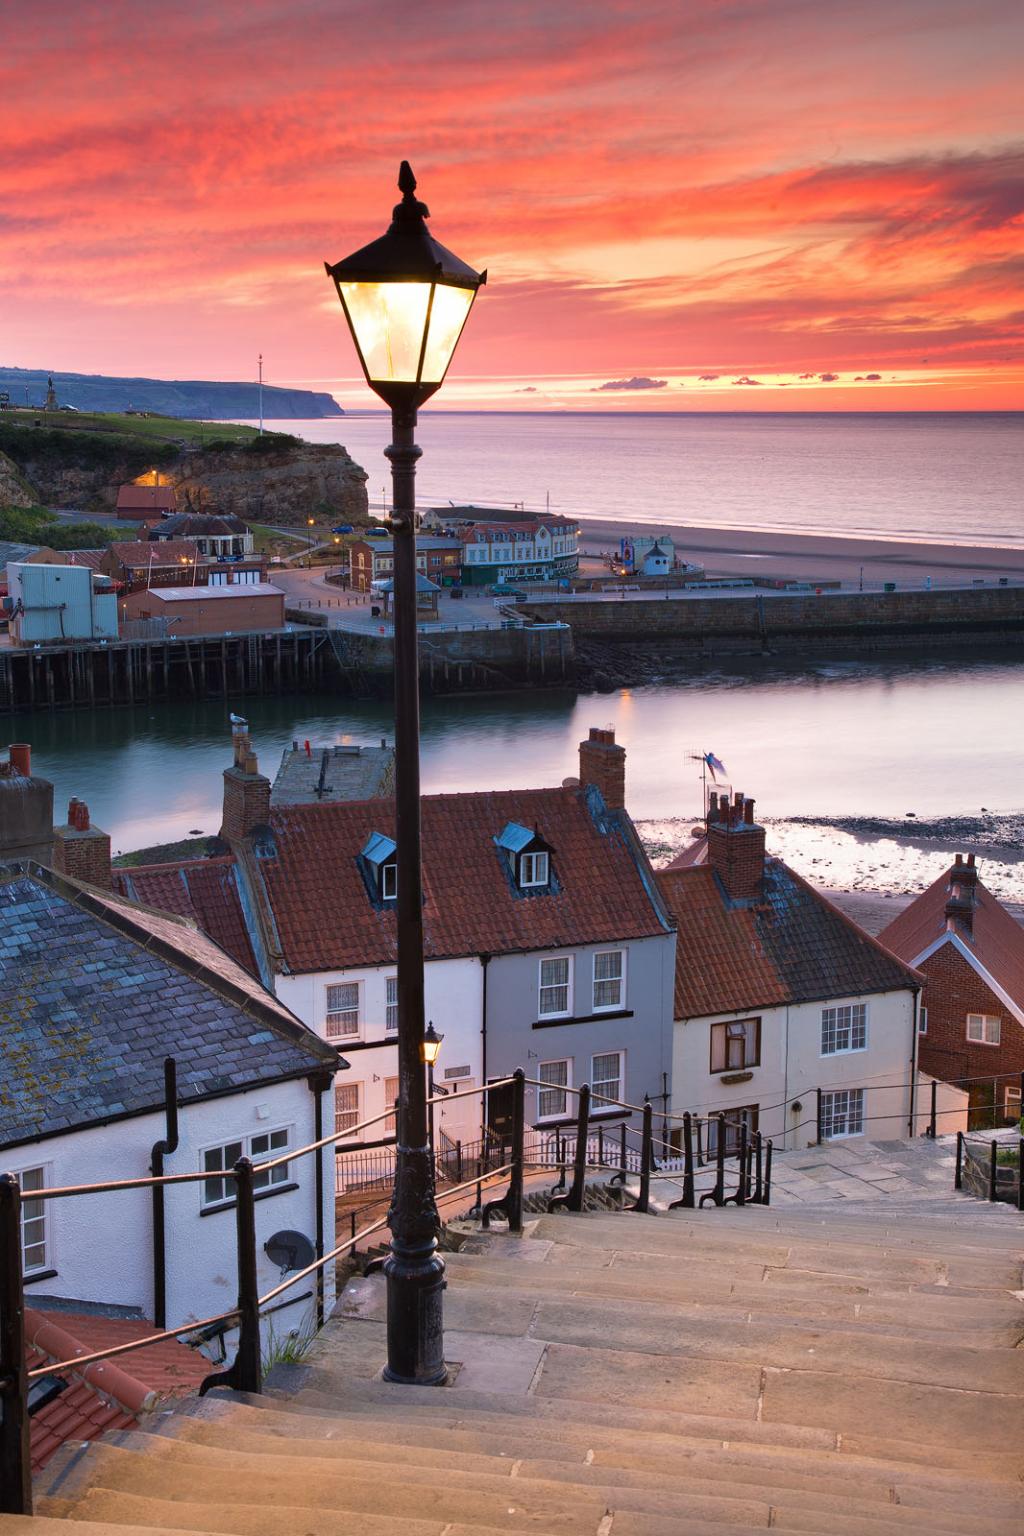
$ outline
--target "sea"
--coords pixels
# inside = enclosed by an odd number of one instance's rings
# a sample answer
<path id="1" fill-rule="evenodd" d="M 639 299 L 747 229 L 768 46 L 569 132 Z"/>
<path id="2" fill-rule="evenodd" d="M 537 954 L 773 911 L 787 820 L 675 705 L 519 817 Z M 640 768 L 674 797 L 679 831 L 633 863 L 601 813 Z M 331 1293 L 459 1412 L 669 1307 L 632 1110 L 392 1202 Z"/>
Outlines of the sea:
<path id="1" fill-rule="evenodd" d="M 962 413 L 725 413 L 719 414 L 470 412 L 429 409 L 421 410 L 416 438 L 423 450 L 416 477 L 420 504 L 522 505 L 605 521 L 636 520 L 671 528 L 689 524 L 813 534 L 868 535 L 886 539 L 1024 546 L 1024 412 Z M 390 471 L 383 452 L 390 439 L 390 417 L 385 411 L 365 411 L 329 419 L 277 424 L 311 441 L 342 443 L 367 472 L 371 506 L 385 504 Z"/>
<path id="2" fill-rule="evenodd" d="M 423 783 L 426 793 L 555 784 L 576 771 L 577 743 L 592 725 L 612 725 L 626 749 L 629 810 L 665 836 L 665 822 L 685 826 L 702 811 L 700 755 L 710 750 L 725 762 L 732 786 L 754 796 L 764 817 L 883 816 L 912 823 L 913 818 L 1024 813 L 1024 669 L 1019 648 L 986 655 L 971 650 L 914 655 L 717 660 L 647 686 L 596 695 L 557 690 L 425 699 L 422 714 Z M 419 502 L 521 503 L 614 520 L 651 520 L 667 528 L 688 523 L 1018 546 L 1024 543 L 1024 415 L 712 416 L 486 414 L 425 410 L 420 417 Z M 34 714 L 8 721 L 12 739 L 33 743 L 35 770 L 53 779 L 61 816 L 69 796 L 79 795 L 122 852 L 218 828 L 222 770 L 230 760 L 229 710 L 247 714 L 262 768 L 273 776 L 283 749 L 292 742 L 374 742 L 393 735 L 388 704 L 319 695 L 173 702 L 93 713 Z M 899 885 L 908 855 L 894 845 L 863 861 L 855 839 L 801 833 L 782 844 L 798 868 L 835 884 Z M 389 418 L 382 411 L 279 426 L 311 440 L 342 442 L 370 474 L 370 495 L 378 506 L 386 483 Z"/>

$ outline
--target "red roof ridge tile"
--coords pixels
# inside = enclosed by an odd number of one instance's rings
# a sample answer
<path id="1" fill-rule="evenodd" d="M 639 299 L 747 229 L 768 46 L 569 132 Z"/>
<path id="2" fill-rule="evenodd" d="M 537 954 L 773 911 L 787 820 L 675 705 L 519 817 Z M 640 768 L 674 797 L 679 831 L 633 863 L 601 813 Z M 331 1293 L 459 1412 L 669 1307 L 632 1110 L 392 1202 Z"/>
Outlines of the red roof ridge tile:
<path id="1" fill-rule="evenodd" d="M 155 1406 L 160 1397 L 158 1393 L 131 1375 L 114 1360 L 104 1359 L 78 1368 L 76 1372 L 87 1384 L 134 1417 Z M 25 1313 L 26 1342 L 55 1363 L 63 1363 L 92 1352 L 51 1317 L 26 1308 Z"/>

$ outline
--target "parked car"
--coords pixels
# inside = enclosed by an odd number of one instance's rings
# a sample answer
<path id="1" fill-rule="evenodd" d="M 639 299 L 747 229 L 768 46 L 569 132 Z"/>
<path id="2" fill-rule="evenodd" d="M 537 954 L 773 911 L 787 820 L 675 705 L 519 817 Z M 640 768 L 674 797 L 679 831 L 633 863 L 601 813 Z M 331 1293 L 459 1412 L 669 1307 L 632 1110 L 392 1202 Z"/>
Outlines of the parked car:
<path id="1" fill-rule="evenodd" d="M 331 532 L 338 535 L 345 534 L 351 534 L 355 531 L 353 525 L 345 523 L 332 527 Z"/>

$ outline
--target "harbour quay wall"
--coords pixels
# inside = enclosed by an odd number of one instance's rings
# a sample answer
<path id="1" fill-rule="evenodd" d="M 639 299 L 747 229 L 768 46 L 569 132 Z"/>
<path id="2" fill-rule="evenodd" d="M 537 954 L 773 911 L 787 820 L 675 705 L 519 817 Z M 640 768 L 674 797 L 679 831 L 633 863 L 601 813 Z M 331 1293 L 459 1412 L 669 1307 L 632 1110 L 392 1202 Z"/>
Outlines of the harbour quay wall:
<path id="1" fill-rule="evenodd" d="M 571 626 L 576 640 L 636 641 L 662 638 L 691 645 L 697 651 L 802 649 L 813 643 L 835 641 L 859 646 L 899 642 L 931 644 L 974 639 L 977 643 L 1024 642 L 1024 585 L 882 592 L 763 593 L 659 599 L 643 598 L 576 599 L 526 602 L 518 611 L 539 621 L 561 620 Z"/>
<path id="2" fill-rule="evenodd" d="M 467 691 L 494 692 L 525 687 L 565 686 L 575 679 L 575 650 L 571 628 L 564 624 L 549 624 L 545 621 L 536 627 L 528 625 L 511 628 L 484 628 L 420 631 L 418 648 L 421 691 L 432 694 Z M 392 636 L 332 628 L 328 633 L 340 671 L 342 686 L 357 696 L 390 696 L 393 690 L 394 648 Z"/>
<path id="3" fill-rule="evenodd" d="M 0 713 L 76 707 L 87 708 L 124 705 L 164 697 L 198 697 L 312 691 L 331 685 L 338 668 L 326 635 L 315 627 L 292 625 L 284 629 L 194 637 L 129 640 L 0 648 Z"/>

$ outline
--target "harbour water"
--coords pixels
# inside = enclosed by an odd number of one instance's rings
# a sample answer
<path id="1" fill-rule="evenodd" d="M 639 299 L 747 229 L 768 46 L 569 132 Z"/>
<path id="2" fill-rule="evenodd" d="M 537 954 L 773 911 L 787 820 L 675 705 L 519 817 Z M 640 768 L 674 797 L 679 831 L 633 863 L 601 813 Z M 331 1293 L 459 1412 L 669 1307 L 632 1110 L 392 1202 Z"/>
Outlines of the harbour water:
<path id="1" fill-rule="evenodd" d="M 428 406 L 420 414 L 418 488 L 421 502 L 517 503 L 570 512 L 600 520 L 638 519 L 668 527 L 691 524 L 736 528 L 1024 546 L 1024 413 L 739 414 L 487 413 L 432 411 Z M 341 442 L 368 473 L 371 504 L 380 507 L 389 473 L 383 453 L 391 435 L 387 413 L 366 411 L 335 419 L 280 424 L 282 428 L 315 442 Z"/>
<path id="2" fill-rule="evenodd" d="M 423 779 L 425 792 L 556 784 L 577 771 L 576 745 L 591 725 L 612 725 L 627 750 L 628 806 L 636 818 L 693 818 L 701 809 L 699 766 L 690 756 L 711 749 L 725 762 L 733 785 L 754 796 L 765 816 L 940 815 L 1019 810 L 1024 807 L 1020 771 L 1024 756 L 1024 670 L 1013 658 L 912 659 L 902 655 L 894 659 L 790 664 L 769 660 L 716 665 L 658 685 L 601 695 L 549 692 L 427 699 L 423 708 Z M 32 742 L 35 770 L 53 780 L 61 819 L 71 794 L 86 800 L 95 822 L 111 833 L 115 850 L 127 850 L 219 828 L 221 772 L 230 759 L 229 708 L 247 713 L 263 770 L 273 776 L 283 748 L 293 740 L 373 742 L 391 734 L 390 705 L 322 696 L 171 703 L 110 711 L 37 714 L 10 720 L 11 739 Z"/>

